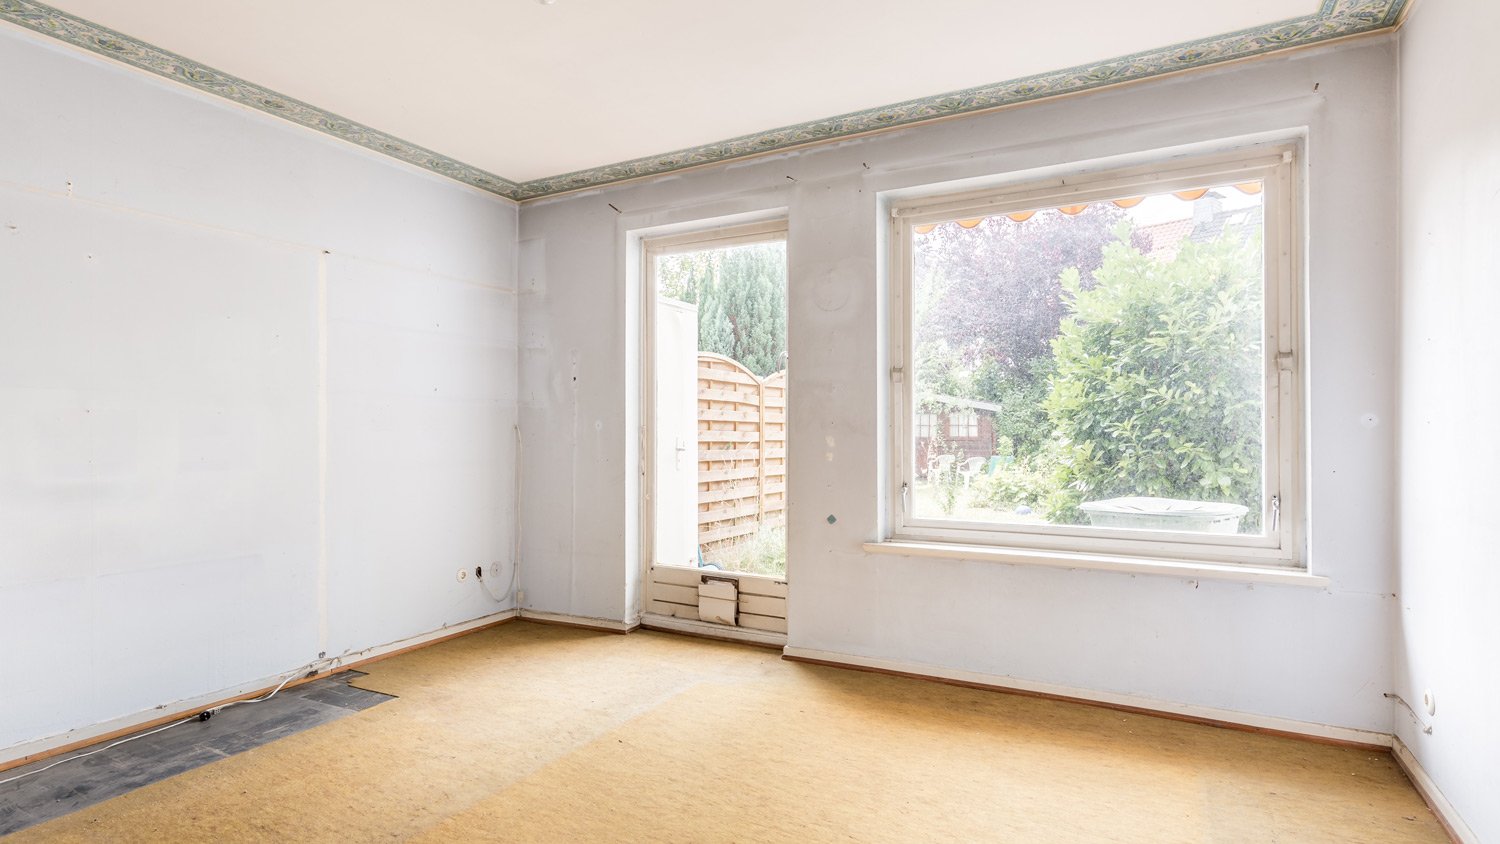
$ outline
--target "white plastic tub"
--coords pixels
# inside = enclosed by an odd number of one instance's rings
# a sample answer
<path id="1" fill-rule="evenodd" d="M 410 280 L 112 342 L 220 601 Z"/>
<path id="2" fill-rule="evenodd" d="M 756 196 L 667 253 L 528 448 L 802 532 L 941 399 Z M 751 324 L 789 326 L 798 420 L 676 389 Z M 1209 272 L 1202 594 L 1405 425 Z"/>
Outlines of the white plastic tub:
<path id="1" fill-rule="evenodd" d="M 1103 527 L 1224 534 L 1236 534 L 1241 520 L 1248 510 L 1246 506 L 1231 503 L 1195 501 L 1141 496 L 1131 496 L 1084 503 L 1079 507 L 1087 514 L 1092 526 Z"/>

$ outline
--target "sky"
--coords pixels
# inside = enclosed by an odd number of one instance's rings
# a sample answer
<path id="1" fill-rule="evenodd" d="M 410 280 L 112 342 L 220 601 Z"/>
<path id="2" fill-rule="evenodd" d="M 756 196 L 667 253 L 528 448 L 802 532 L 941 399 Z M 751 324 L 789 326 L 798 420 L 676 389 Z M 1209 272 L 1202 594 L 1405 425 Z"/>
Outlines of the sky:
<path id="1" fill-rule="evenodd" d="M 1191 218 L 1193 213 L 1193 203 L 1179 199 L 1169 193 L 1151 196 L 1127 212 L 1135 223 L 1139 226 Z M 1262 202 L 1263 194 L 1249 195 L 1229 185 L 1213 188 L 1223 199 L 1223 210 L 1234 210 L 1257 206 Z"/>

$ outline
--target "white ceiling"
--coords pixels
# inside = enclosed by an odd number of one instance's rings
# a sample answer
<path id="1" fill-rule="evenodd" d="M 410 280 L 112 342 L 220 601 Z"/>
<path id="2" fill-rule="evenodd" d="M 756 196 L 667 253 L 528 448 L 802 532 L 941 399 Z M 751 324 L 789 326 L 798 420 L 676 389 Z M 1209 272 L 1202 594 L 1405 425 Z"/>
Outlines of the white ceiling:
<path id="1" fill-rule="evenodd" d="M 736 4 L 712 0 L 511 0 L 430 0 L 422 4 L 393 0 L 51 0 L 59 9 L 512 180 L 523 182 L 883 105 L 1078 65 L 1316 13 L 1320 0 L 1055 0 L 1049 3 L 1014 0 L 768 0 Z"/>

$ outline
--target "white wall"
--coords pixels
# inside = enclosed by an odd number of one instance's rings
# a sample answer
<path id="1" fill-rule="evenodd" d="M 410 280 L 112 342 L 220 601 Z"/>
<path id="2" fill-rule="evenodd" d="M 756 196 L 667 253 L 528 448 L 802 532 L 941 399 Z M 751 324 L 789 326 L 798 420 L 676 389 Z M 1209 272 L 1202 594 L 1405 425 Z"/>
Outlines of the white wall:
<path id="1" fill-rule="evenodd" d="M 6 26 L 0 29 L 0 739 L 3 748 L 206 694 L 250 688 L 307 662 L 409 637 L 500 610 L 473 578 L 458 583 L 456 569 L 511 560 L 516 390 L 515 208 L 510 203 Z"/>
<path id="2" fill-rule="evenodd" d="M 638 591 L 636 437 L 632 274 L 626 264 L 627 231 L 783 207 L 789 215 L 791 398 L 790 642 L 793 646 L 1366 730 L 1389 732 L 1393 566 L 1393 446 L 1396 266 L 1394 44 L 1381 39 L 1045 103 L 527 205 L 521 212 L 522 426 L 526 432 L 525 607 L 626 621 L 634 616 Z M 880 450 L 885 437 L 879 192 L 1297 127 L 1308 128 L 1310 189 L 1311 566 L 1333 580 L 1329 590 L 869 555 L 860 546 L 879 535 Z M 1358 421 L 1369 412 L 1383 421 L 1370 429 Z"/>
<path id="3" fill-rule="evenodd" d="M 1491 57 L 1493 37 L 1500 29 L 1500 5 L 1453 0 L 1421 0 L 1401 35 L 1402 306 L 1399 620 L 1396 648 L 1395 688 L 1433 729 L 1430 735 L 1404 709 L 1396 712 L 1396 731 L 1479 840 L 1500 841 L 1500 723 L 1496 717 L 1500 695 L 1500 613 L 1500 555 L 1496 545 L 1495 479 L 1500 476 L 1500 450 L 1496 422 L 1500 415 L 1500 364 L 1494 344 L 1496 317 L 1500 312 L 1500 69 Z M 1435 695 L 1436 714 L 1428 717 L 1420 701 L 1426 689 Z"/>

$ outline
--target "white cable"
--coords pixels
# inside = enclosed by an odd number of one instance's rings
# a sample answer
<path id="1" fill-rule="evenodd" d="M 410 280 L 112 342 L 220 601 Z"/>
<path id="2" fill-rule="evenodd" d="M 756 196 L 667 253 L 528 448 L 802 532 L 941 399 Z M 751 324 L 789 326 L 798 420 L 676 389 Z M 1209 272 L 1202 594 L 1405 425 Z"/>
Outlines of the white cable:
<path id="1" fill-rule="evenodd" d="M 498 603 L 505 603 L 510 597 L 515 587 L 515 577 L 513 572 L 510 586 L 504 594 L 498 595 L 491 589 L 486 579 L 482 575 L 478 578 L 481 586 L 491 599 Z"/>
<path id="2" fill-rule="evenodd" d="M 0 786 L 41 773 L 68 762 L 94 755 L 135 740 L 156 734 L 195 720 L 206 720 L 199 713 L 148 731 L 123 738 L 102 747 L 58 760 L 44 767 L 8 778 L 0 781 Z M 203 710 L 211 716 L 236 705 L 261 702 L 269 700 L 285 687 L 291 680 L 318 663 L 314 662 L 308 664 L 288 675 L 270 693 L 258 698 L 233 701 L 223 705 Z"/>
<path id="3" fill-rule="evenodd" d="M 505 603 L 516 594 L 519 582 L 521 535 L 521 477 L 522 443 L 521 431 L 517 423 L 514 428 L 516 438 L 515 481 L 514 501 L 515 515 L 513 530 L 512 574 L 509 587 L 503 595 L 496 595 L 481 574 L 479 578 L 481 585 L 489 596 L 498 603 Z"/>
<path id="4" fill-rule="evenodd" d="M 44 767 L 5 779 L 0 781 L 0 786 L 44 772 L 65 763 L 97 754 L 134 740 L 146 737 L 189 722 L 199 717 L 195 715 L 168 724 L 149 731 L 121 739 L 103 747 L 59 760 Z"/>
<path id="5" fill-rule="evenodd" d="M 1422 728 L 1422 732 L 1429 735 L 1433 733 L 1433 726 L 1425 723 L 1414 708 L 1401 696 L 1398 694 L 1388 692 L 1383 694 L 1384 697 L 1394 700 L 1401 705 L 1409 712 L 1412 719 L 1416 724 Z"/>
<path id="6" fill-rule="evenodd" d="M 311 669 L 315 663 L 310 663 L 294 673 L 289 675 L 269 693 L 261 697 L 252 699 L 243 699 L 230 702 L 221 706 L 205 710 L 211 716 L 236 705 L 263 702 L 271 699 L 295 677 L 303 674 L 305 669 Z"/>
<path id="7" fill-rule="evenodd" d="M 523 439 L 518 420 L 514 427 L 516 440 L 515 483 L 514 497 L 515 505 L 514 536 L 512 566 L 512 592 L 517 595 L 517 609 L 520 610 L 519 591 L 519 575 L 521 564 L 522 513 L 521 509 L 522 493 Z"/>

